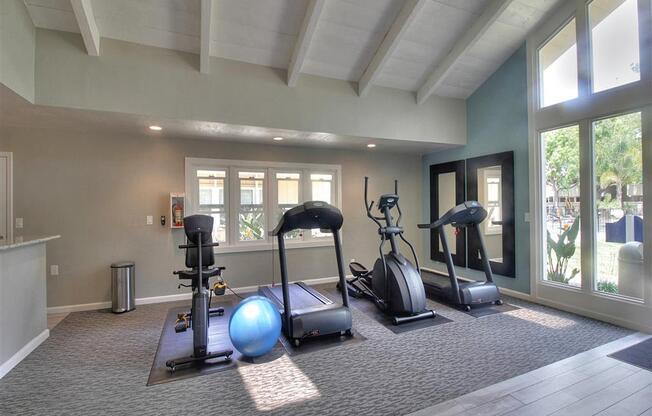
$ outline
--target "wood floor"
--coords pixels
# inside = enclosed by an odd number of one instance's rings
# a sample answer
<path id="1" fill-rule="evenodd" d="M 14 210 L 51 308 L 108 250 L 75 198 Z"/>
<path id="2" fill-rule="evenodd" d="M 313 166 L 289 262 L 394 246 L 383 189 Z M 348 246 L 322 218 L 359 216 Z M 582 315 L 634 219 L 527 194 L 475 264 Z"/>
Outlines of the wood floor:
<path id="1" fill-rule="evenodd" d="M 651 337 L 646 334 L 638 333 L 591 350 L 488 387 L 414 413 L 409 416 L 456 416 L 525 415 L 529 416 L 542 415 L 551 415 L 558 416 L 567 415 L 580 416 L 585 415 L 652 416 L 652 372 L 628 364 L 606 356 Z"/>

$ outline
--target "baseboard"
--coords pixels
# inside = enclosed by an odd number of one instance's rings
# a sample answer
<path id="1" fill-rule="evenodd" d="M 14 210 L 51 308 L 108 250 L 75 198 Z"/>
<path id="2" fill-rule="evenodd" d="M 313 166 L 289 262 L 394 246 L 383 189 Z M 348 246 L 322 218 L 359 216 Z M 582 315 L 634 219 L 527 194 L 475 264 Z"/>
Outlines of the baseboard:
<path id="1" fill-rule="evenodd" d="M 594 319 L 613 324 L 619 326 L 647 333 L 652 335 L 652 327 L 646 326 L 627 320 L 618 318 L 608 315 L 572 306 L 554 301 L 543 298 L 536 298 L 533 302 L 560 310 L 572 313 Z"/>
<path id="2" fill-rule="evenodd" d="M 95 302 L 97 303 L 92 303 L 71 305 L 67 305 L 51 307 L 47 307 L 47 314 L 55 314 L 76 312 L 83 311 L 105 309 L 111 307 L 111 302 Z"/>
<path id="3" fill-rule="evenodd" d="M 47 314 L 55 314 L 94 310 L 111 308 L 111 302 L 97 302 L 97 303 L 57 306 L 47 308 Z M 190 300 L 192 296 L 192 292 L 186 292 L 177 294 L 140 298 L 136 298 L 136 305 L 141 305 L 179 301 L 186 300 Z M 302 280 L 304 282 L 311 285 L 318 284 L 322 284 L 335 282 L 340 278 L 336 277 L 321 278 Z M 254 286 L 247 286 L 232 289 L 237 293 L 248 293 L 257 292 L 259 285 Z"/>
<path id="4" fill-rule="evenodd" d="M 43 342 L 49 337 L 49 331 L 50 330 L 46 329 L 30 341 L 5 362 L 0 365 L 0 380 L 7 374 L 34 350 Z"/>

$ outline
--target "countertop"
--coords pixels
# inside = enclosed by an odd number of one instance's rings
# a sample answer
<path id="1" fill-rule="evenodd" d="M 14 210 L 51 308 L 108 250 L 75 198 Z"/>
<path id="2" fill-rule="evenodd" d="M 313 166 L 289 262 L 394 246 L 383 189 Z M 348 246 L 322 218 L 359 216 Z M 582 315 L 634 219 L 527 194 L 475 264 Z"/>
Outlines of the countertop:
<path id="1" fill-rule="evenodd" d="M 33 236 L 16 236 L 12 239 L 0 240 L 0 251 L 8 250 L 21 247 L 43 243 L 56 239 L 60 238 L 60 235 L 53 235 L 49 236 L 41 235 L 37 235 Z"/>

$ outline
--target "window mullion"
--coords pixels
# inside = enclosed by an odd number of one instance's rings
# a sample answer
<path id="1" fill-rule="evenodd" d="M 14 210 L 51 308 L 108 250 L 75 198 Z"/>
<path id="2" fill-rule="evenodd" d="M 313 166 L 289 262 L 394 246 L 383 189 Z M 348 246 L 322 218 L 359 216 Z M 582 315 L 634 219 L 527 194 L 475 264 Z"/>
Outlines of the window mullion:
<path id="1" fill-rule="evenodd" d="M 595 263 L 597 248 L 595 240 L 594 227 L 596 223 L 595 198 L 594 199 L 595 188 L 594 184 L 593 149 L 593 144 L 591 128 L 591 121 L 582 119 L 579 123 L 580 178 L 580 230 L 581 236 L 580 240 L 581 250 L 581 269 L 582 291 L 590 294 L 593 290 Z"/>
<path id="2" fill-rule="evenodd" d="M 230 184 L 229 189 L 229 211 L 228 215 L 229 223 L 229 245 L 237 245 L 239 241 L 239 229 L 238 225 L 240 204 L 240 185 L 238 175 L 238 168 L 229 168 L 229 177 L 230 175 L 229 184 Z"/>
<path id="3" fill-rule="evenodd" d="M 652 1 L 648 0 L 638 0 L 639 32 L 639 46 L 640 74 L 641 80 L 649 86 L 652 84 Z"/>
<path id="4" fill-rule="evenodd" d="M 578 98 L 583 99 L 590 97 L 592 90 L 592 82 L 590 36 L 587 1 L 585 0 L 576 0 L 576 12 L 575 16 L 576 22 L 576 35 L 578 70 Z"/>
<path id="5" fill-rule="evenodd" d="M 643 176 L 644 214 L 644 218 L 652 218 L 652 106 L 649 106 L 642 110 L 642 150 Z M 644 301 L 648 306 L 652 306 L 652 244 L 649 242 L 652 237 L 652 221 L 644 221 L 644 235 L 648 241 L 644 245 L 644 269 L 649 274 L 644 277 Z"/>
<path id="6" fill-rule="evenodd" d="M 303 198 L 300 202 L 304 202 L 312 200 L 310 170 L 304 169 L 301 176 L 303 194 Z M 312 234 L 310 230 L 302 230 L 303 238 L 303 242 L 308 242 L 313 240 Z"/>

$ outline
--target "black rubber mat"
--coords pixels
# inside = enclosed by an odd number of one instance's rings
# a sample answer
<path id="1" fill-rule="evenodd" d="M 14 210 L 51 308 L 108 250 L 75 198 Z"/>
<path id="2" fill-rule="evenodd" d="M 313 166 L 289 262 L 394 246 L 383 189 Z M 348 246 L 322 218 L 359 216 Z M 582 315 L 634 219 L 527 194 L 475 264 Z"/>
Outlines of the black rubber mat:
<path id="1" fill-rule="evenodd" d="M 357 298 L 349 296 L 350 305 L 364 312 L 366 315 L 375 320 L 396 334 L 398 334 L 415 330 L 452 322 L 452 320 L 436 314 L 435 318 L 428 318 L 396 325 L 393 324 L 392 317 L 384 313 L 370 300 L 361 298 Z M 332 289 L 327 292 L 329 297 L 341 296 L 337 289 Z"/>
<path id="2" fill-rule="evenodd" d="M 323 350 L 343 345 L 348 346 L 362 342 L 367 339 L 353 329 L 351 336 L 341 336 L 338 334 L 303 339 L 299 347 L 295 347 L 292 342 L 282 335 L 279 340 L 289 355 L 292 356 Z"/>
<path id="3" fill-rule="evenodd" d="M 223 316 L 214 316 L 210 318 L 209 335 L 209 351 L 219 351 L 227 349 L 233 350 L 230 362 L 220 358 L 205 362 L 199 362 L 177 367 L 176 371 L 172 371 L 164 364 L 171 359 L 191 356 L 193 350 L 192 337 L 192 329 L 177 334 L 174 330 L 174 325 L 178 313 L 186 312 L 190 307 L 183 307 L 173 308 L 169 310 L 163 327 L 158 347 L 150 372 L 147 385 L 154 385 L 232 369 L 238 365 L 258 363 L 271 361 L 283 355 L 284 351 L 279 342 L 270 353 L 255 359 L 242 356 L 232 345 L 228 333 L 228 322 L 235 305 L 231 302 L 222 302 L 213 306 L 224 306 L 225 312 Z"/>
<path id="4" fill-rule="evenodd" d="M 480 306 L 473 306 L 470 312 L 462 311 L 469 315 L 477 318 L 507 312 L 514 310 L 520 309 L 519 307 L 509 304 L 505 303 L 502 305 L 492 305 L 492 304 Z"/>
<path id="5" fill-rule="evenodd" d="M 632 346 L 609 355 L 611 357 L 635 366 L 652 371 L 652 337 L 646 340 Z"/>

